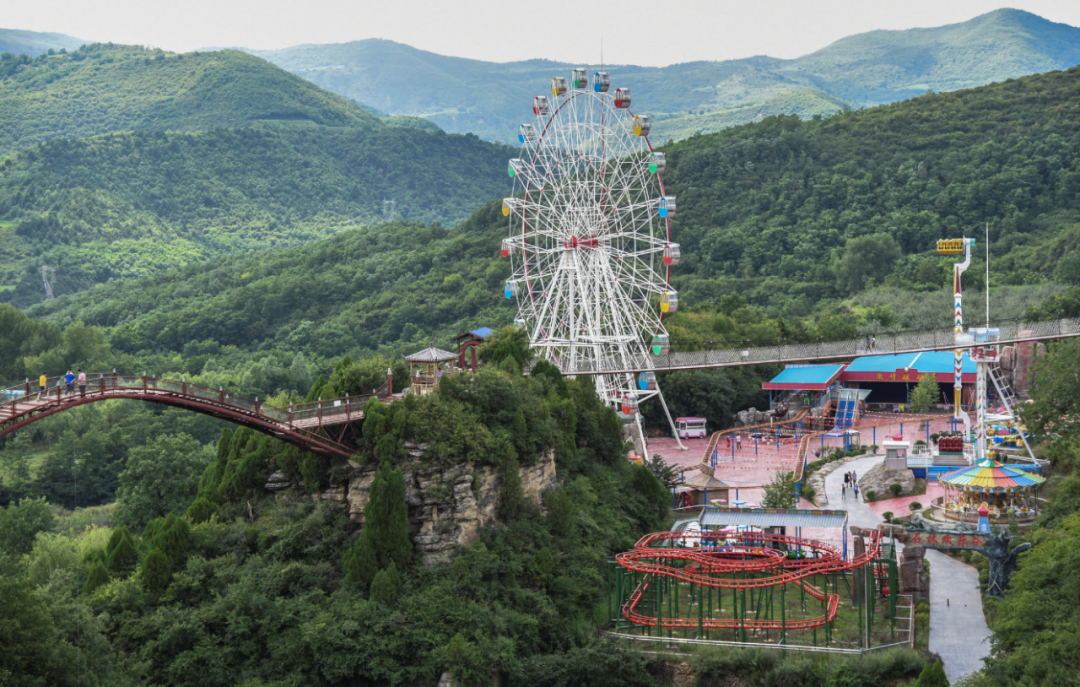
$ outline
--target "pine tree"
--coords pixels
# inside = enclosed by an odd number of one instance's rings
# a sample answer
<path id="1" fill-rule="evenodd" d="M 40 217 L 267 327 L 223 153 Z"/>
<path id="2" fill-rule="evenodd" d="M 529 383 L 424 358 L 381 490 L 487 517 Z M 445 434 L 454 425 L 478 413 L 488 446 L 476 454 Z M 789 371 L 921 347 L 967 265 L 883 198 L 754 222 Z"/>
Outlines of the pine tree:
<path id="1" fill-rule="evenodd" d="M 925 667 L 917 679 L 913 684 L 914 687 L 948 687 L 949 683 L 940 661 L 934 661 L 933 663 Z"/>
<path id="2" fill-rule="evenodd" d="M 98 559 L 90 568 L 89 572 L 82 589 L 83 594 L 92 594 L 97 588 L 109 581 L 109 575 L 103 563 Z"/>
<path id="3" fill-rule="evenodd" d="M 408 510 L 404 477 L 392 460 L 382 460 L 379 465 L 370 490 L 370 499 L 365 509 L 365 520 L 364 529 L 374 550 L 379 568 L 385 568 L 393 560 L 399 569 L 407 568 L 412 556 L 412 543 L 408 535 Z"/>
<path id="4" fill-rule="evenodd" d="M 378 572 L 378 565 L 374 549 L 369 540 L 366 529 L 360 536 L 357 541 L 344 555 L 343 568 L 347 583 L 358 586 L 366 592 Z"/>
<path id="5" fill-rule="evenodd" d="M 400 592 L 402 582 L 395 563 L 391 561 L 387 567 L 376 574 L 370 588 L 370 598 L 377 603 L 387 606 L 393 606 Z"/>
<path id="6" fill-rule="evenodd" d="M 159 550 L 152 549 L 144 558 L 140 567 L 140 575 L 147 590 L 154 594 L 161 594 L 166 590 L 171 582 L 173 565 L 171 558 Z"/>
<path id="7" fill-rule="evenodd" d="M 186 511 L 185 517 L 196 524 L 208 521 L 219 512 L 216 504 L 204 497 L 199 496 Z"/>
<path id="8" fill-rule="evenodd" d="M 132 570 L 138 562 L 139 555 L 134 542 L 126 527 L 119 527 L 111 537 L 107 549 L 106 567 L 111 574 L 124 574 Z"/>

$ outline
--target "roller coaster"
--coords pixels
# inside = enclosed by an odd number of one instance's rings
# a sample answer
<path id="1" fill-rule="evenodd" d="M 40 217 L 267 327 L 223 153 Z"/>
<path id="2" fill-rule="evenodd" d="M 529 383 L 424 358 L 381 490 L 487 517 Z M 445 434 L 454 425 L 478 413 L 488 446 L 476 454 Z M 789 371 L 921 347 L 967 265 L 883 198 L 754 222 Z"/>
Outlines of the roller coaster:
<path id="1" fill-rule="evenodd" d="M 787 643 L 791 632 L 811 633 L 816 646 L 818 629 L 824 630 L 824 647 L 837 644 L 834 627 L 842 604 L 840 579 L 851 594 L 851 608 L 856 612 L 858 645 L 869 649 L 877 602 L 883 603 L 889 636 L 894 639 L 897 604 L 897 569 L 891 546 L 883 546 L 880 531 L 871 532 L 866 548 L 846 560 L 839 548 L 823 541 L 762 532 L 671 531 L 651 533 L 639 540 L 632 550 L 617 555 L 608 581 L 616 630 L 673 636 L 675 632 L 700 639 L 732 631 L 736 641 L 747 642 L 749 634 L 759 638 L 778 632 L 775 642 Z M 791 596 L 800 595 L 794 604 L 787 599 L 792 585 Z M 820 614 L 810 610 L 820 606 Z"/>

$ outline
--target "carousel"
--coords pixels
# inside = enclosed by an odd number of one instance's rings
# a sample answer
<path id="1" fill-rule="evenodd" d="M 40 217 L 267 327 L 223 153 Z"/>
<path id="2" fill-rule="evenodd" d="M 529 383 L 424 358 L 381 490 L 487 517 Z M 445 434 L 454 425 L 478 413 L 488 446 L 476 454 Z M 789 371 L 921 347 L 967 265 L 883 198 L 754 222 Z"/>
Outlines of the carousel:
<path id="1" fill-rule="evenodd" d="M 991 524 L 1007 524 L 1012 514 L 1020 524 L 1030 524 L 1037 514 L 1037 493 L 1045 481 L 1043 477 L 1023 470 L 1005 466 L 992 460 L 985 460 L 974 465 L 941 475 L 939 482 L 947 491 L 942 508 L 945 518 L 976 524 L 980 521 L 980 510 L 985 507 L 985 514 Z"/>

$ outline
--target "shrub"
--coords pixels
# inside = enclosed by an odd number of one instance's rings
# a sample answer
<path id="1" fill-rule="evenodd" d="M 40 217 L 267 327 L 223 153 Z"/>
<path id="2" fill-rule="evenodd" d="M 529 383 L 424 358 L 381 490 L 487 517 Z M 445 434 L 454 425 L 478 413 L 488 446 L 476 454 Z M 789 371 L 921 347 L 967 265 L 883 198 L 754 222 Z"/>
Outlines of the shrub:
<path id="1" fill-rule="evenodd" d="M 925 667 L 916 681 L 912 683 L 914 687 L 948 687 L 949 683 L 940 661 L 937 661 Z"/>
<path id="2" fill-rule="evenodd" d="M 886 523 L 890 523 L 891 522 L 894 515 L 894 513 L 890 511 L 887 511 L 882 514 L 882 516 Z"/>
<path id="3" fill-rule="evenodd" d="M 899 496 L 901 493 L 903 488 L 901 484 L 894 482 L 888 486 L 889 491 L 894 498 Z"/>
<path id="4" fill-rule="evenodd" d="M 926 441 L 919 439 L 914 442 L 915 447 L 916 446 L 924 446 L 926 445 Z"/>
<path id="5" fill-rule="evenodd" d="M 913 501 L 908 506 L 910 511 L 914 513 L 915 512 L 922 509 L 922 505 L 917 501 Z"/>
<path id="6" fill-rule="evenodd" d="M 875 490 L 868 490 L 864 492 L 864 497 L 865 501 L 870 502 L 874 502 L 877 498 L 877 494 Z"/>
<path id="7" fill-rule="evenodd" d="M 816 491 L 813 487 L 808 485 L 804 485 L 801 489 L 801 496 L 808 501 L 813 502 L 816 495 Z"/>

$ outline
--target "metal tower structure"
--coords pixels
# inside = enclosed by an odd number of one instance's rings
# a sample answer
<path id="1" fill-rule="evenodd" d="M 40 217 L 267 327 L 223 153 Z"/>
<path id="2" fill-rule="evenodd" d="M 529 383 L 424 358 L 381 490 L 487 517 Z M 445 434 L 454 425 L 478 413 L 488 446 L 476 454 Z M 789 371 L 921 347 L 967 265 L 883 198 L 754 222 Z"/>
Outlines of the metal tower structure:
<path id="1" fill-rule="evenodd" d="M 55 298 L 53 288 L 56 282 L 55 274 L 56 268 L 45 265 L 42 265 L 41 269 L 46 295 L 46 300 L 51 300 Z"/>

